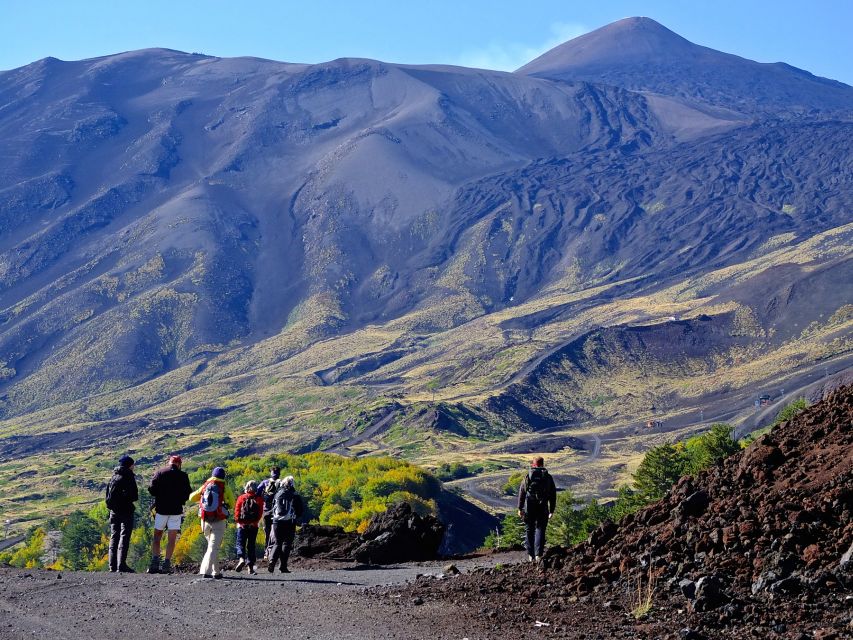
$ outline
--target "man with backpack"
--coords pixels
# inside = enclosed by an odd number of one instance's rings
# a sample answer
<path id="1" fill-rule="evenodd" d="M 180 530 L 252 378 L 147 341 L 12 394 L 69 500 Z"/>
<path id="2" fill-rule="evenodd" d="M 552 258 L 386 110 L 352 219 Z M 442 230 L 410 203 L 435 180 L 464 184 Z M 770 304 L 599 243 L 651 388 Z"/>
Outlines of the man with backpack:
<path id="1" fill-rule="evenodd" d="M 218 554 L 225 532 L 228 513 L 228 504 L 233 504 L 233 496 L 225 481 L 226 473 L 223 467 L 215 467 L 212 476 L 197 490 L 190 495 L 190 500 L 199 500 L 199 517 L 203 536 L 207 541 L 207 548 L 200 565 L 199 573 L 205 578 L 212 578 L 221 579 L 223 575 L 218 566 Z"/>
<path id="2" fill-rule="evenodd" d="M 151 559 L 148 574 L 171 573 L 171 559 L 183 519 L 183 508 L 192 491 L 188 475 L 181 470 L 182 460 L 177 454 L 169 457 L 169 464 L 156 472 L 149 487 L 149 492 L 154 498 L 154 530 Z M 164 530 L 168 530 L 168 534 L 165 558 L 161 563 L 160 554 L 161 540 Z"/>
<path id="3" fill-rule="evenodd" d="M 135 508 L 134 504 L 138 499 L 138 490 L 134 472 L 135 464 L 133 459 L 128 455 L 124 455 L 120 459 L 106 490 L 105 500 L 109 513 L 110 535 L 108 560 L 110 572 L 134 573 L 133 569 L 127 565 L 127 559 L 131 535 L 134 524 Z"/>
<path id="4" fill-rule="evenodd" d="M 235 570 L 239 572 L 248 564 L 250 575 L 256 575 L 255 567 L 256 561 L 256 540 L 258 532 L 258 526 L 264 510 L 264 498 L 257 494 L 257 482 L 250 481 L 245 485 L 244 492 L 237 500 L 235 507 L 235 519 L 237 524 L 236 541 L 236 553 L 238 560 Z"/>
<path id="5" fill-rule="evenodd" d="M 272 533 L 273 549 L 268 566 L 268 572 L 273 573 L 277 563 L 281 560 L 281 573 L 290 573 L 288 566 L 288 560 L 292 549 L 297 522 L 303 515 L 303 504 L 301 498 L 295 491 L 293 476 L 288 476 L 277 482 L 278 491 L 275 493 L 272 518 L 273 535 Z"/>
<path id="6" fill-rule="evenodd" d="M 556 488 L 553 479 L 544 466 L 544 461 L 543 457 L 536 457 L 533 462 L 527 474 L 520 484 L 518 496 L 518 514 L 526 524 L 526 534 L 525 545 L 528 552 L 528 561 L 540 560 L 544 552 L 547 525 L 556 507 Z"/>
<path id="7" fill-rule="evenodd" d="M 264 503 L 263 515 L 265 536 L 265 546 L 263 559 L 268 561 L 271 547 L 272 516 L 273 508 L 273 500 L 277 490 L 276 484 L 280 474 L 280 469 L 277 465 L 270 468 L 270 477 L 262 481 L 258 487 L 257 494 L 263 497 Z"/>

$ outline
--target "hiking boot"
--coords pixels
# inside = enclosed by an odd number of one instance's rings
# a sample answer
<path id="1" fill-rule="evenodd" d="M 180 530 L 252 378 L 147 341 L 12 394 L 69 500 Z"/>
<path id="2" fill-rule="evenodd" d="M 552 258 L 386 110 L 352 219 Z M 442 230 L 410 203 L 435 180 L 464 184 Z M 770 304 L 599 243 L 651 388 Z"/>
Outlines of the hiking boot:
<path id="1" fill-rule="evenodd" d="M 171 560 L 167 558 L 162 561 L 159 572 L 162 574 L 173 574 L 172 564 L 171 566 Z"/>
<path id="2" fill-rule="evenodd" d="M 280 573 L 291 573 L 287 566 L 282 566 L 280 569 Z"/>
<path id="3" fill-rule="evenodd" d="M 249 565 L 249 574 L 252 575 L 257 575 L 257 572 L 254 565 Z"/>
<path id="4" fill-rule="evenodd" d="M 273 565 L 269 565 L 267 568 L 268 572 L 270 573 L 274 573 L 275 569 L 275 566 Z"/>
<path id="5" fill-rule="evenodd" d="M 125 564 L 120 566 L 119 565 L 118 572 L 123 573 L 136 573 L 134 569 L 129 566 Z"/>
<path id="6" fill-rule="evenodd" d="M 533 562 L 535 561 L 535 557 L 531 555 L 528 555 L 527 558 L 528 562 Z"/>
<path id="7" fill-rule="evenodd" d="M 205 579 L 213 579 L 214 577 L 213 575 L 209 574 L 204 574 L 201 576 Z"/>
<path id="8" fill-rule="evenodd" d="M 215 579 L 221 579 L 224 577 L 222 573 L 217 573 L 213 575 L 214 580 Z"/>
<path id="9" fill-rule="evenodd" d="M 240 558 L 237 563 L 234 570 L 237 572 L 241 572 L 244 567 L 246 566 L 246 561 L 242 558 Z"/>
<path id="10" fill-rule="evenodd" d="M 160 574 L 160 556 L 152 556 L 150 564 L 147 570 L 147 574 Z"/>

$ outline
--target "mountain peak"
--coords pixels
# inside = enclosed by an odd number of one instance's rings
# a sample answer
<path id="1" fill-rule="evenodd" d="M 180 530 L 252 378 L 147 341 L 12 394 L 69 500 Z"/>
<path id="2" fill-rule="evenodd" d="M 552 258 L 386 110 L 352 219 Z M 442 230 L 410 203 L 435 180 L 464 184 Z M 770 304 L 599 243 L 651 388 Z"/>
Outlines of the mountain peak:
<path id="1" fill-rule="evenodd" d="M 634 91 L 648 92 L 690 102 L 701 108 L 722 108 L 737 114 L 828 112 L 849 115 L 853 101 L 853 89 L 837 82 L 817 77 L 789 65 L 760 63 L 693 43 L 648 17 L 630 17 L 615 22 L 559 45 L 519 69 L 515 73 L 563 81 L 582 81 L 612 85 Z"/>
<path id="2" fill-rule="evenodd" d="M 688 41 L 651 18 L 645 17 L 628 17 L 566 42 L 549 51 L 517 70 L 517 72 L 532 75 L 543 75 L 554 69 L 569 64 L 573 66 L 598 64 L 602 65 L 615 64 L 628 60 L 635 62 L 656 62 L 676 56 L 687 56 L 694 57 L 705 49 Z"/>

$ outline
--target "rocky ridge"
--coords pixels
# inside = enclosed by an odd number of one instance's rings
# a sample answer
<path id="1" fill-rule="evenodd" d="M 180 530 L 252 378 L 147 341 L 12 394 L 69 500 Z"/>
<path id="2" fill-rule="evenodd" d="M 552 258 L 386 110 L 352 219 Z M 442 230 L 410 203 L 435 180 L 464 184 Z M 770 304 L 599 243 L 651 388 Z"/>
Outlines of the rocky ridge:
<path id="1" fill-rule="evenodd" d="M 469 605 L 494 621 L 496 629 L 527 628 L 539 621 L 578 638 L 612 637 L 727 638 L 841 638 L 853 635 L 853 559 L 853 387 L 846 386 L 712 469 L 680 480 L 663 500 L 617 523 L 605 522 L 583 543 L 571 549 L 549 548 L 540 567 L 517 565 L 500 570 L 489 569 L 451 580 L 422 579 L 409 591 L 414 599 L 444 599 L 460 603 L 467 593 L 479 594 Z M 650 612 L 636 621 L 630 612 L 648 592 L 651 583 Z M 595 610 L 592 622 L 577 614 Z"/>

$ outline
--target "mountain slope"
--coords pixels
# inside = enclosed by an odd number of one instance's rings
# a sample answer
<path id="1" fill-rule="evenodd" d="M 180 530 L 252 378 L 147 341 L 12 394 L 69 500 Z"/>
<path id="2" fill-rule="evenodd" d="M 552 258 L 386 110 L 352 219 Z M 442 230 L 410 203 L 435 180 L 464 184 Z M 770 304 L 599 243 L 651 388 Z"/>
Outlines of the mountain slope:
<path id="1" fill-rule="evenodd" d="M 763 64 L 694 44 L 649 18 L 634 17 L 618 21 L 558 46 L 518 69 L 515 73 L 553 79 L 596 82 L 683 99 L 689 102 L 718 107 L 749 115 L 775 114 L 787 117 L 843 116 L 850 117 L 853 112 L 853 88 L 837 81 L 822 78 L 783 63 Z"/>
<path id="2" fill-rule="evenodd" d="M 148 50 L 75 62 L 47 59 L 0 75 L 0 218 L 0 479 L 10 488 L 0 507 L 19 516 L 66 496 L 31 503 L 30 474 L 61 450 L 69 468 L 38 481 L 61 482 L 76 499 L 86 499 L 104 450 L 130 449 L 138 460 L 152 460 L 165 448 L 199 456 L 324 449 L 356 454 L 385 451 L 435 465 L 489 457 L 483 482 L 502 483 L 522 456 L 546 446 L 566 482 L 589 494 L 607 493 L 644 446 L 702 427 L 700 415 L 714 415 L 748 429 L 759 422 L 751 397 L 775 388 L 773 402 L 849 366 L 851 357 L 850 270 L 853 199 L 853 126 L 837 107 L 847 88 L 807 91 L 813 110 L 803 111 L 784 80 L 765 75 L 746 106 L 722 107 L 744 88 L 725 76 L 704 75 L 699 93 L 693 73 L 704 56 L 736 71 L 767 66 L 703 51 L 655 25 L 630 20 L 597 35 L 584 64 L 624 48 L 601 69 L 619 74 L 632 59 L 652 70 L 660 51 L 681 50 L 692 68 L 666 67 L 673 84 L 665 95 L 615 86 L 603 75 L 590 82 L 438 66 L 409 66 L 354 59 L 304 65 Z M 636 433 L 652 413 L 664 425 L 659 431 Z M 554 429 L 547 443 L 536 431 Z"/>

